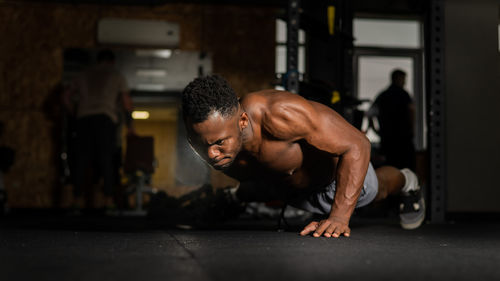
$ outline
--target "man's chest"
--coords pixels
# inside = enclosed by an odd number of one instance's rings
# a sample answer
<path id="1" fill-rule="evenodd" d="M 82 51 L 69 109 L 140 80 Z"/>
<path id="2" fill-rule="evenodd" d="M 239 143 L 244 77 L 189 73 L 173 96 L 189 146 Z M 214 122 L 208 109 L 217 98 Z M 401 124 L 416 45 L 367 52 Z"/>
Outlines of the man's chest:
<path id="1" fill-rule="evenodd" d="M 258 155 L 249 155 L 243 154 L 238 157 L 228 174 L 240 180 L 285 180 L 288 178 L 292 178 L 300 171 L 304 156 L 301 148 L 299 144 L 276 141 L 267 141 L 261 145 Z"/>
<path id="2" fill-rule="evenodd" d="M 304 155 L 301 147 L 298 143 L 292 142 L 286 142 L 280 141 L 268 140 L 262 144 L 260 152 L 256 157 L 261 166 L 268 171 L 287 176 L 292 175 L 302 166 Z"/>
<path id="3" fill-rule="evenodd" d="M 327 153 L 320 151 L 304 142 L 283 142 L 270 140 L 263 143 L 260 149 L 260 153 L 256 155 L 247 155 L 243 154 L 236 159 L 233 167 L 226 174 L 241 181 L 270 181 L 280 185 L 297 188 L 305 188 L 312 185 L 322 185 L 330 183 L 335 178 L 336 164 L 338 159 Z"/>

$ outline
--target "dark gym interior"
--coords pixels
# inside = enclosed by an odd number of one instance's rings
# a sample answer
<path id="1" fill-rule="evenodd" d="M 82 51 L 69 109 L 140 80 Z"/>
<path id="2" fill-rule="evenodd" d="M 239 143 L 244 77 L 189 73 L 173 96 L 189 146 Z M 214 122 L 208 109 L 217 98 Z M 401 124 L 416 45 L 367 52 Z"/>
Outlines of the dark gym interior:
<path id="1" fill-rule="evenodd" d="M 500 168 L 500 113 L 500 0 L 429 0 L 234 0 L 181 1 L 167 0 L 0 0 L 0 205 L 0 280 L 413 280 L 500 280 L 500 186 L 497 175 Z M 264 89 L 285 90 L 329 107 L 367 136 L 371 144 L 371 162 L 375 168 L 388 164 L 377 118 L 373 118 L 376 97 L 391 85 L 391 73 L 397 69 L 405 73 L 404 92 L 409 94 L 414 112 L 411 129 L 411 169 L 417 175 L 425 196 L 425 221 L 418 229 L 406 230 L 399 227 L 398 198 L 356 209 L 350 220 L 351 237 L 328 238 L 298 235 L 302 229 L 319 215 L 289 206 L 280 201 L 233 203 L 227 193 L 241 183 L 204 163 L 191 148 L 180 106 L 183 89 L 195 78 L 215 74 L 225 77 L 239 98 Z M 112 53 L 113 67 L 120 73 L 125 111 L 112 113 L 113 131 L 99 133 L 112 135 L 113 159 L 106 173 L 98 157 L 80 152 L 78 100 L 75 95 L 81 75 L 99 63 L 104 50 Z M 81 155 L 89 157 L 87 165 L 79 169 Z M 106 193 L 107 175 L 112 177 L 111 193 Z M 85 109 L 90 112 L 99 107 L 98 103 Z M 109 152 L 98 140 L 95 145 Z"/>

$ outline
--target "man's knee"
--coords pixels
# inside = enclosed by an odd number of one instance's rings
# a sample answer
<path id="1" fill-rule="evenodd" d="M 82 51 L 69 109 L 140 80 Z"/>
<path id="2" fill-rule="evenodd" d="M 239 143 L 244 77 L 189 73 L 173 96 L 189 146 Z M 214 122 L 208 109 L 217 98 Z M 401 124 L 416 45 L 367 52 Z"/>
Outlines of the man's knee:
<path id="1" fill-rule="evenodd" d="M 377 194 L 375 198 L 375 201 L 379 201 L 387 198 L 388 194 L 387 188 L 379 183 L 379 186 Z"/>

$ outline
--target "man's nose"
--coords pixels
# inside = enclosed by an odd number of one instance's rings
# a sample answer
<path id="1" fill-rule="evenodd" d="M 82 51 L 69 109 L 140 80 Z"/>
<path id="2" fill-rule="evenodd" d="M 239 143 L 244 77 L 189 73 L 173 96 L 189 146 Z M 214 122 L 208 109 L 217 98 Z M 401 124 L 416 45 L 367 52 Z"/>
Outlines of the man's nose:
<path id="1" fill-rule="evenodd" d="M 214 147 L 209 147 L 208 150 L 208 155 L 209 159 L 213 160 L 217 158 L 220 154 L 220 150 L 218 148 Z"/>

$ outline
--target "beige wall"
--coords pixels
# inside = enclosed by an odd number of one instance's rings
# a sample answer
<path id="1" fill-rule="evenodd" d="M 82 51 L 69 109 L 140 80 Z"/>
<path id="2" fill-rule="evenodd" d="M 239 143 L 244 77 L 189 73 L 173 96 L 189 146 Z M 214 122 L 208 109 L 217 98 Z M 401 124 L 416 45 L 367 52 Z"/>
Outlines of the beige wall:
<path id="1" fill-rule="evenodd" d="M 150 121 L 146 120 L 138 120 L 134 122 L 137 134 L 141 136 L 152 136 L 154 139 L 154 153 L 157 164 L 152 180 L 152 187 L 156 188 L 156 189 L 165 191 L 168 193 L 173 193 L 175 188 L 175 183 L 174 179 L 176 154 L 175 152 L 177 129 L 177 124 L 176 120 L 154 120 Z"/>

